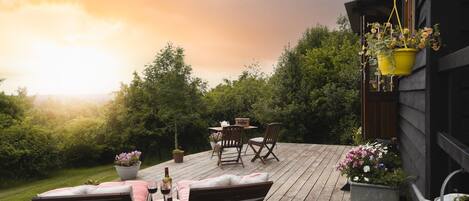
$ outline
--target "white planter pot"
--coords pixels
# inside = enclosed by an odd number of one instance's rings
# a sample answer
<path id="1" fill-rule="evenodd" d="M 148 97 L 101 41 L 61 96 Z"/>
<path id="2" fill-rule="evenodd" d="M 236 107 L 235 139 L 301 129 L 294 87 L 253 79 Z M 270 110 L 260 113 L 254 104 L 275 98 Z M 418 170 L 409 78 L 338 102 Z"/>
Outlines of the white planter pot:
<path id="1" fill-rule="evenodd" d="M 126 180 L 135 179 L 136 177 L 141 164 L 141 162 L 137 162 L 139 163 L 133 166 L 125 167 L 127 166 L 121 166 L 115 165 L 115 168 L 118 174 L 121 179 L 122 180 Z"/>
<path id="2" fill-rule="evenodd" d="M 398 188 L 394 188 L 387 186 L 370 184 L 360 183 L 349 181 L 350 185 L 351 197 L 351 201 L 378 201 L 376 200 L 383 201 L 399 201 L 399 190 Z"/>
<path id="3" fill-rule="evenodd" d="M 212 141 L 210 141 L 210 143 L 212 150 L 215 148 L 216 143 Z"/>

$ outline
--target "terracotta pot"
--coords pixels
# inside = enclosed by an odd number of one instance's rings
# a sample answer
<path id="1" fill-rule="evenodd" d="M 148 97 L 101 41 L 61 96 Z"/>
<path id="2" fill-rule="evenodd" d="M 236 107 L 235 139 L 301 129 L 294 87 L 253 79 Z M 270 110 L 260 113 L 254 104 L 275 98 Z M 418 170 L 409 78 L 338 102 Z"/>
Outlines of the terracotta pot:
<path id="1" fill-rule="evenodd" d="M 127 167 L 128 166 L 123 166 L 115 165 L 115 170 L 116 168 L 117 173 L 121 179 L 122 180 L 126 180 L 135 179 L 138 173 L 139 167 L 140 169 L 141 162 L 139 161 L 136 165 Z"/>
<path id="2" fill-rule="evenodd" d="M 417 55 L 418 50 L 414 48 L 399 48 L 394 50 L 392 56 L 390 55 L 378 54 L 377 57 L 378 63 L 378 67 L 382 75 L 396 75 L 400 76 L 411 75 L 413 67 L 415 63 L 416 53 Z"/>
<path id="3" fill-rule="evenodd" d="M 176 151 L 178 152 L 173 152 L 173 158 L 175 163 L 181 163 L 183 162 L 184 152 L 185 151 Z"/>

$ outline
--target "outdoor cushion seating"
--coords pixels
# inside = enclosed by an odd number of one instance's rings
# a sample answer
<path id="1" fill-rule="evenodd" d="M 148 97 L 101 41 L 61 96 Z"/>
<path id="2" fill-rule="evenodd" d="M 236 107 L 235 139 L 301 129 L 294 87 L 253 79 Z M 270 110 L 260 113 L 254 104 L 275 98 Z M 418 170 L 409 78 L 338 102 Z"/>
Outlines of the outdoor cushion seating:
<path id="1" fill-rule="evenodd" d="M 264 135 L 264 137 L 261 137 L 253 138 L 248 141 L 248 145 L 251 147 L 255 154 L 255 155 L 251 161 L 252 162 L 253 162 L 258 158 L 260 159 L 263 164 L 265 164 L 265 160 L 267 159 L 269 155 L 271 155 L 278 161 L 279 161 L 278 157 L 273 153 L 273 150 L 276 145 L 277 141 L 279 137 L 279 132 L 281 127 L 281 123 L 271 123 L 267 125 L 266 131 Z M 260 155 L 262 151 L 265 148 L 269 151 L 263 156 Z M 255 146 L 259 147 L 256 151 Z"/>
<path id="2" fill-rule="evenodd" d="M 210 178 L 198 181 L 184 180 L 177 183 L 177 189 L 178 199 L 181 201 L 215 200 L 262 200 L 267 194 L 273 182 L 268 180 L 268 173 L 254 173 L 246 176 L 224 175 L 218 177 Z"/>
<path id="3" fill-rule="evenodd" d="M 148 194 L 147 188 L 148 184 L 144 181 L 130 180 L 129 181 L 115 182 L 105 182 L 98 185 L 84 185 L 72 187 L 62 188 L 52 190 L 39 194 L 31 200 L 39 200 L 45 201 L 66 200 L 90 200 L 103 201 L 107 200 L 126 201 L 146 201 Z"/>

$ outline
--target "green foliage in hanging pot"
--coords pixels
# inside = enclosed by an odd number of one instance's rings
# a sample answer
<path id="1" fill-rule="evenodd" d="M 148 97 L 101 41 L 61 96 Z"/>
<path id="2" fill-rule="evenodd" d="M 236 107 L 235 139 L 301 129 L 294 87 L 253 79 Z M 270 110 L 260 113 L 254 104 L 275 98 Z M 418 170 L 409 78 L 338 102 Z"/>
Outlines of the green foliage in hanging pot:
<path id="1" fill-rule="evenodd" d="M 416 54 L 423 49 L 429 47 L 436 51 L 440 49 L 441 43 L 439 28 L 438 23 L 432 27 L 426 27 L 416 30 L 410 30 L 407 28 L 402 28 L 395 0 L 394 2 L 394 6 L 389 17 L 388 22 L 382 24 L 377 22 L 368 24 L 370 31 L 365 33 L 365 37 L 367 45 L 363 47 L 363 51 L 360 53 L 370 56 L 370 60 L 371 64 L 378 64 L 378 67 L 382 75 L 399 76 L 408 75 L 412 72 L 412 68 L 415 62 Z M 398 21 L 398 26 L 393 26 L 390 21 L 394 13 Z"/>
<path id="2" fill-rule="evenodd" d="M 382 75 L 409 75 L 415 62 L 415 57 L 418 52 L 426 47 L 430 47 L 436 51 L 440 49 L 441 43 L 440 34 L 438 25 L 434 25 L 433 28 L 426 27 L 421 29 L 415 30 L 412 33 L 409 29 L 405 28 L 401 31 L 393 26 L 391 23 L 386 23 L 382 24 L 378 23 L 371 23 L 369 26 L 371 31 L 365 34 L 366 41 L 368 46 L 364 49 L 367 56 L 371 56 L 370 62 L 377 62 L 379 68 Z"/>

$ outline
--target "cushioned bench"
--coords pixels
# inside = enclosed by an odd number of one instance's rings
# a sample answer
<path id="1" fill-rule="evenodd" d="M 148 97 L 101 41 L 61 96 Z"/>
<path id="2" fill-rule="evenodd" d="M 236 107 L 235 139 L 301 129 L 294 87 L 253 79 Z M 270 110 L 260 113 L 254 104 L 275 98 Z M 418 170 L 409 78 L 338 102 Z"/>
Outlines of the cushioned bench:
<path id="1" fill-rule="evenodd" d="M 268 181 L 268 173 L 254 173 L 246 176 L 227 175 L 196 181 L 183 180 L 177 183 L 177 187 L 178 197 L 180 201 L 208 201 L 223 200 L 227 201 L 256 200 L 264 200 L 273 183 L 272 181 Z"/>
<path id="2" fill-rule="evenodd" d="M 37 195 L 37 196 L 31 199 L 34 201 L 77 201 L 79 200 L 88 201 L 146 201 L 147 199 L 148 193 L 147 189 L 148 183 L 144 181 L 130 180 L 129 181 L 117 182 L 105 182 L 98 185 L 83 185 L 79 186 L 56 189 L 45 192 Z"/>

